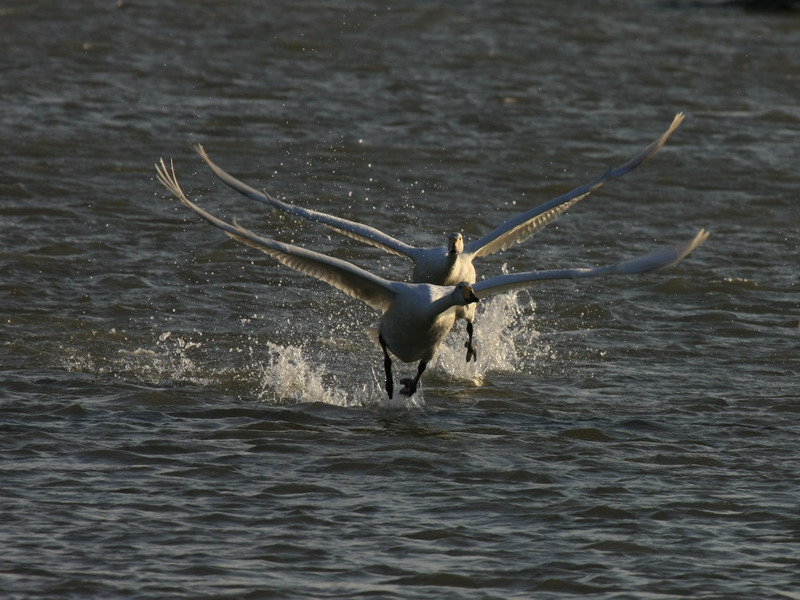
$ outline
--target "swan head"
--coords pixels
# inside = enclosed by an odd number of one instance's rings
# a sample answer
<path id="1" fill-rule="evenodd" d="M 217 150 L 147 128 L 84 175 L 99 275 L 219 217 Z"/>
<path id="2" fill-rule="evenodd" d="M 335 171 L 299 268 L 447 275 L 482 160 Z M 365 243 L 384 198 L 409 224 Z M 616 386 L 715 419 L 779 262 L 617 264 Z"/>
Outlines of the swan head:
<path id="1" fill-rule="evenodd" d="M 475 294 L 471 285 L 465 282 L 460 282 L 456 287 L 453 293 L 458 305 L 466 305 L 479 302 L 480 300 Z"/>
<path id="2" fill-rule="evenodd" d="M 451 233 L 448 237 L 448 254 L 456 255 L 462 253 L 464 249 L 464 244 L 463 237 L 461 233 Z"/>

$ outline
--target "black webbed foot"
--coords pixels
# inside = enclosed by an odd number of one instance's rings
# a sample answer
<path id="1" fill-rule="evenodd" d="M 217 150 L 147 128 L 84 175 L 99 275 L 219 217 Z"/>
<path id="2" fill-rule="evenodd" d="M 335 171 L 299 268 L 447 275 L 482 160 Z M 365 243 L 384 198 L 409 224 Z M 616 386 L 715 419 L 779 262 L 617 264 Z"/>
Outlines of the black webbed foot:
<path id="1" fill-rule="evenodd" d="M 398 392 L 402 395 L 409 396 L 413 395 L 416 391 L 417 387 L 417 380 L 410 378 L 405 378 L 400 380 L 400 382 L 404 387 Z"/>
<path id="2" fill-rule="evenodd" d="M 412 379 L 410 378 L 404 378 L 399 382 L 404 385 L 400 393 L 406 396 L 411 396 L 416 392 L 420 379 L 427 365 L 426 361 L 421 361 L 418 366 L 416 377 Z"/>

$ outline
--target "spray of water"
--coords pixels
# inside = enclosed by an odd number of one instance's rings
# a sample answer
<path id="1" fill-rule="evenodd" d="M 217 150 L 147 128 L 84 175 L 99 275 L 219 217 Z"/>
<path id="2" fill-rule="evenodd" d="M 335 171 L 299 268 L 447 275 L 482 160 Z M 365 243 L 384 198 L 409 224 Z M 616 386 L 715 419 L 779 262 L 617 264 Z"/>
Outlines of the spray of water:
<path id="1" fill-rule="evenodd" d="M 481 304 L 478 311 L 475 324 L 476 338 L 479 353 L 478 360 L 469 363 L 465 361 L 465 347 L 466 335 L 463 322 L 459 321 L 448 337 L 432 367 L 446 374 L 451 378 L 478 386 L 483 385 L 486 374 L 491 371 L 513 371 L 518 369 L 522 355 L 521 350 L 539 335 L 533 327 L 533 313 L 534 305 L 527 294 L 519 293 L 497 296 Z"/>
<path id="2" fill-rule="evenodd" d="M 409 398 L 398 394 L 391 400 L 385 395 L 383 370 L 372 367 L 360 368 L 346 375 L 334 375 L 322 364 L 333 357 L 330 352 L 339 352 L 348 342 L 332 340 L 325 345 L 329 352 L 316 356 L 304 346 L 267 344 L 266 357 L 261 368 L 259 397 L 272 402 L 301 401 L 315 401 L 344 406 L 378 405 L 382 407 L 407 409 L 424 405 L 425 376 L 418 393 Z M 476 322 L 476 338 L 479 349 L 478 362 L 465 363 L 465 339 L 464 322 L 458 322 L 429 368 L 433 373 L 462 385 L 481 386 L 488 372 L 517 371 L 546 350 L 538 348 L 537 341 L 539 335 L 534 326 L 534 304 L 526 292 L 495 297 L 481 305 Z M 401 371 L 407 371 L 407 366 L 396 362 L 395 378 L 399 379 Z M 371 361 L 380 366 L 380 355 L 376 348 Z M 358 356 L 364 356 L 362 347 L 358 352 Z M 360 360 L 354 353 L 353 360 Z"/>
<path id="3" fill-rule="evenodd" d="M 66 370 L 92 373 L 99 376 L 112 377 L 153 385 L 166 386 L 181 383 L 203 384 L 207 380 L 202 374 L 202 367 L 198 365 L 198 356 L 201 356 L 203 344 L 201 341 L 193 341 L 169 331 L 161 333 L 149 347 L 138 347 L 131 349 L 126 333 L 111 329 L 105 338 L 98 332 L 93 332 L 90 349 L 81 349 L 69 347 L 61 347 L 60 363 Z M 198 338 L 202 337 L 202 333 L 197 333 Z"/>
<path id="4" fill-rule="evenodd" d="M 498 296 L 480 304 L 476 321 L 477 362 L 466 363 L 464 343 L 466 339 L 465 322 L 458 322 L 423 378 L 423 382 L 414 397 L 406 397 L 398 393 L 390 401 L 384 391 L 384 375 L 380 353 L 364 336 L 363 340 L 353 337 L 361 334 L 360 327 L 352 324 L 364 320 L 354 316 L 342 325 L 342 314 L 331 316 L 337 323 L 325 328 L 333 338 L 289 343 L 262 341 L 255 335 L 249 319 L 241 319 L 247 337 L 211 338 L 198 331 L 178 333 L 167 331 L 156 333 L 152 344 L 133 348 L 124 333 L 114 332 L 113 340 L 119 344 L 115 351 L 112 344 L 104 344 L 102 354 L 63 348 L 64 366 L 71 370 L 89 372 L 158 386 L 191 385 L 216 388 L 222 392 L 241 397 L 254 397 L 273 404 L 305 402 L 321 402 L 338 406 L 376 406 L 394 409 L 411 409 L 424 405 L 426 385 L 442 385 L 442 379 L 458 386 L 482 386 L 490 372 L 521 371 L 550 351 L 538 342 L 539 334 L 534 326 L 535 305 L 526 292 Z M 412 375 L 416 368 L 396 361 L 395 380 Z"/>
<path id="5" fill-rule="evenodd" d="M 321 402 L 342 406 L 352 405 L 354 402 L 338 384 L 335 377 L 326 378 L 324 366 L 317 366 L 305 357 L 301 346 L 282 346 L 268 341 L 259 379 L 259 398 L 276 402 Z"/>

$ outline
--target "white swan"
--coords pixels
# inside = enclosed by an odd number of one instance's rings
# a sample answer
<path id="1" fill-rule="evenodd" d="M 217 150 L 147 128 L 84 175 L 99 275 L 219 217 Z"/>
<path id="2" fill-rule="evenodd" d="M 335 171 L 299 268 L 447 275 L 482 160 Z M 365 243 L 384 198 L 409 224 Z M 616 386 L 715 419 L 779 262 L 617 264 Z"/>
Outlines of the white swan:
<path id="1" fill-rule="evenodd" d="M 227 173 L 211 160 L 201 145 L 194 147 L 219 179 L 238 192 L 253 199 L 294 216 L 321 223 L 347 236 L 380 248 L 390 253 L 408 258 L 414 263 L 410 281 L 417 283 L 429 283 L 441 285 L 454 285 L 460 282 L 475 283 L 476 275 L 473 260 L 508 248 L 527 239 L 579 201 L 612 179 L 625 175 L 658 152 L 684 119 L 684 113 L 678 113 L 667 130 L 642 151 L 617 168 L 609 170 L 593 182 L 582 186 L 512 218 L 479 239 L 465 244 L 462 233 L 450 233 L 445 247 L 422 248 L 409 245 L 375 228 L 339 217 L 286 203 L 265 192 L 260 192 Z M 458 308 L 457 317 L 467 320 L 467 362 L 477 357 L 473 339 L 474 305 Z"/>
<path id="2" fill-rule="evenodd" d="M 635 274 L 662 268 L 682 260 L 708 237 L 708 233 L 701 229 L 691 241 L 634 259 L 595 269 L 570 269 L 508 274 L 481 281 L 472 285 L 463 281 L 454 286 L 390 281 L 343 260 L 259 236 L 235 222 L 228 223 L 213 216 L 190 201 L 180 187 L 172 165 L 168 169 L 163 159 L 156 166 L 159 180 L 186 206 L 234 239 L 252 246 L 270 255 L 286 266 L 319 279 L 383 312 L 377 330 L 371 331 L 371 336 L 383 350 L 387 393 L 391 399 L 394 390 L 390 352 L 403 362 L 420 362 L 414 379 L 404 379 L 401 393 L 409 396 L 414 393 L 428 362 L 433 359 L 447 334 L 456 322 L 456 308 L 475 305 L 479 298 L 528 287 L 540 280 L 590 277 L 612 274 Z"/>

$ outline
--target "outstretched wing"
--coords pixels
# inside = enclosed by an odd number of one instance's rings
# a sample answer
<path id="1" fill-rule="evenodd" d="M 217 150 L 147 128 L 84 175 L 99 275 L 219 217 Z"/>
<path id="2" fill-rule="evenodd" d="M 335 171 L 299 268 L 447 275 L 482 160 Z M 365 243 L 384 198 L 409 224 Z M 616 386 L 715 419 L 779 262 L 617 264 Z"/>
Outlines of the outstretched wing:
<path id="1" fill-rule="evenodd" d="M 502 275 L 478 282 L 472 285 L 474 292 L 480 297 L 490 296 L 510 291 L 531 287 L 535 282 L 551 279 L 570 279 L 608 275 L 626 275 L 643 273 L 667 267 L 681 261 L 708 238 L 709 232 L 701 229 L 691 241 L 622 262 L 592 269 L 585 268 L 537 271 Z"/>
<path id="2" fill-rule="evenodd" d="M 252 199 L 296 217 L 320 223 L 346 236 L 382 249 L 387 252 L 412 259 L 415 248 L 375 228 L 339 217 L 286 203 L 267 193 L 259 191 L 230 175 L 211 160 L 199 143 L 195 148 L 201 157 L 219 179 L 236 191 Z"/>
<path id="3" fill-rule="evenodd" d="M 378 310 L 387 311 L 394 297 L 390 282 L 368 272 L 346 261 L 292 245 L 259 236 L 235 222 L 231 224 L 221 220 L 202 209 L 188 199 L 178 183 L 172 163 L 169 170 L 162 159 L 156 166 L 159 181 L 166 187 L 185 205 L 210 223 L 223 231 L 230 237 L 254 247 L 270 255 L 286 266 L 321 280 Z"/>
<path id="4" fill-rule="evenodd" d="M 524 241 L 541 229 L 576 203 L 610 180 L 625 175 L 650 158 L 661 149 L 669 137 L 684 120 L 684 113 L 678 113 L 669 128 L 646 148 L 622 165 L 614 169 L 610 169 L 603 175 L 591 183 L 574 189 L 567 193 L 511 219 L 483 237 L 468 244 L 465 248 L 465 252 L 470 252 L 476 256 L 483 256 L 507 249 L 513 245 Z"/>

